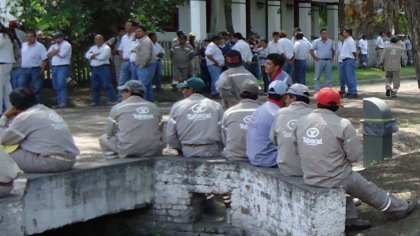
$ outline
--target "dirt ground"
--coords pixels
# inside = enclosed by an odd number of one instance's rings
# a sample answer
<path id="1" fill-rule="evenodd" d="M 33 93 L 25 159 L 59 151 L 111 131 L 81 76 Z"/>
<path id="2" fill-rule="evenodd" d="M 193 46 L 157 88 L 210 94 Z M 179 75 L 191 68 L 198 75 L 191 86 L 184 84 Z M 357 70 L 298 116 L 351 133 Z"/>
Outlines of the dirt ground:
<path id="1" fill-rule="evenodd" d="M 363 169 L 361 162 L 356 165 L 361 172 L 363 176 L 387 190 L 404 198 L 416 197 L 420 198 L 420 106 L 420 92 L 416 80 L 403 80 L 397 99 L 385 98 L 383 82 L 379 81 L 359 85 L 359 92 L 361 96 L 357 99 L 343 99 L 342 103 L 346 107 L 337 112 L 341 116 L 350 119 L 355 126 L 362 139 L 360 123 L 363 115 L 362 105 L 363 98 L 376 97 L 383 99 L 387 103 L 398 123 L 399 131 L 393 135 L 393 158 L 380 164 Z M 111 107 L 105 106 L 89 107 L 89 89 L 75 87 L 72 93 L 73 108 L 58 110 L 70 126 L 78 146 L 81 151 L 78 161 L 103 161 L 101 156 L 98 138 L 104 131 L 106 123 L 106 118 Z M 370 219 L 374 225 L 371 229 L 359 232 L 352 232 L 348 235 L 374 235 L 389 236 L 393 235 L 408 236 L 420 235 L 420 208 L 406 219 L 398 221 L 390 221 L 380 212 L 364 204 L 359 208 L 362 218 Z M 180 93 L 175 93 L 167 90 L 155 93 L 155 97 L 164 114 L 166 119 L 173 101 L 180 97 Z M 54 94 L 50 90 L 46 90 L 46 104 L 51 103 Z"/>

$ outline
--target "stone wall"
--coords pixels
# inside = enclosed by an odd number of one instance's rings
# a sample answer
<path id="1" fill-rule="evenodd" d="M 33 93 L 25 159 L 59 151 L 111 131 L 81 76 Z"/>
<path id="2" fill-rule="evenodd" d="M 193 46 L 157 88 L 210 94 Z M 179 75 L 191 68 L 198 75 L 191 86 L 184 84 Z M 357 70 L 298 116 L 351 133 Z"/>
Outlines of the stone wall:
<path id="1" fill-rule="evenodd" d="M 28 182 L 23 200 L 23 209 L 24 215 L 23 226 L 27 234 L 37 233 L 69 224 L 86 221 L 97 217 L 135 209 L 128 214 L 120 214 L 107 218 L 108 235 L 116 235 L 122 225 L 128 235 L 143 235 L 157 233 L 164 235 L 314 235 L 343 235 L 345 215 L 345 193 L 343 189 L 330 189 L 316 188 L 305 185 L 301 178 L 282 177 L 277 169 L 257 168 L 246 163 L 228 162 L 222 159 L 195 159 L 175 157 L 160 157 L 156 158 L 131 160 L 127 159 L 115 160 L 100 164 L 85 164 L 77 166 L 75 170 L 59 174 L 28 176 Z M 210 201 L 205 198 L 211 194 L 231 197 L 230 207 L 226 208 L 222 205 L 222 216 L 216 221 L 208 221 L 204 209 Z M 0 222 L 0 229 L 6 226 Z"/>

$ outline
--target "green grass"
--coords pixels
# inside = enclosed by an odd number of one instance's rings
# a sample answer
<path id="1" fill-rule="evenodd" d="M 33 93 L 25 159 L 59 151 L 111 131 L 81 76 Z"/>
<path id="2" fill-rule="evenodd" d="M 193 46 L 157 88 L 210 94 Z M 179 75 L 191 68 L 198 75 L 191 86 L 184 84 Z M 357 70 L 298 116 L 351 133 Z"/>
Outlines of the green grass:
<path id="1" fill-rule="evenodd" d="M 385 76 L 385 72 L 381 70 L 374 68 L 370 68 L 366 69 L 357 69 L 356 72 L 356 77 L 358 81 L 365 80 L 377 79 L 384 78 Z M 401 76 L 415 75 L 416 73 L 415 68 L 412 66 L 406 66 L 408 67 L 403 67 L 401 70 Z M 306 83 L 309 87 L 313 85 L 314 71 L 308 71 L 306 74 Z M 335 68 L 333 71 L 333 85 L 339 85 L 338 76 L 338 70 Z M 321 78 L 322 83 L 325 79 L 323 75 Z"/>

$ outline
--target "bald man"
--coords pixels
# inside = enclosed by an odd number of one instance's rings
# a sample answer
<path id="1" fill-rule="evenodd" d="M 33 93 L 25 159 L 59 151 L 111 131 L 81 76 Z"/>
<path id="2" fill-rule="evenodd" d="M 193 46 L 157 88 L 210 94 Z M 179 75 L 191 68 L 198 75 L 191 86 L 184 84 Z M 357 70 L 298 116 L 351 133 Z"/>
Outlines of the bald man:
<path id="1" fill-rule="evenodd" d="M 100 85 L 105 89 L 107 98 L 108 100 L 107 105 L 113 105 L 115 98 L 113 89 L 111 81 L 110 58 L 111 54 L 111 50 L 109 46 L 104 43 L 105 41 L 102 35 L 99 34 L 94 37 L 95 45 L 90 48 L 85 54 L 85 58 L 89 60 L 91 69 L 91 77 L 92 97 L 92 101 L 91 105 L 96 106 L 100 104 Z"/>

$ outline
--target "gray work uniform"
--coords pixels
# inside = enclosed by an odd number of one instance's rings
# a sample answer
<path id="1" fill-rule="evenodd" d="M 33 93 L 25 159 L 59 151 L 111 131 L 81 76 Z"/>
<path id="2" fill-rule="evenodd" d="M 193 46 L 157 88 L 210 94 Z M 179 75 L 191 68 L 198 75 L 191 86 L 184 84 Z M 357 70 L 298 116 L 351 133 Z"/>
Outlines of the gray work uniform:
<path id="1" fill-rule="evenodd" d="M 188 97 L 174 104 L 170 112 L 166 133 L 167 144 L 171 147 L 177 149 L 182 149 L 184 156 L 189 157 L 208 157 L 220 155 L 220 148 L 222 139 L 220 130 L 223 113 L 222 108 L 220 104 L 207 98 L 200 94 L 194 93 Z"/>
<path id="2" fill-rule="evenodd" d="M 173 74 L 173 84 L 177 84 L 178 82 L 182 82 L 188 78 L 189 71 L 190 67 L 190 63 L 191 61 L 194 57 L 195 56 L 194 49 L 190 44 L 180 45 L 181 44 L 176 44 L 171 47 L 170 53 L 170 57 L 172 62 Z"/>
<path id="3" fill-rule="evenodd" d="M 400 46 L 399 44 L 391 43 L 384 48 L 384 49 L 382 53 L 381 60 L 383 64 L 384 69 L 386 72 L 386 86 L 390 86 L 392 83 L 393 85 L 394 92 L 398 90 L 400 86 L 400 75 L 401 63 L 403 59 L 403 50 Z"/>
<path id="4" fill-rule="evenodd" d="M 326 109 L 317 109 L 308 115 L 301 118 L 296 122 L 295 135 L 297 140 L 298 152 L 301 159 L 304 180 L 307 184 L 316 186 L 329 188 L 342 186 L 350 196 L 359 198 L 362 201 L 382 211 L 389 213 L 405 211 L 408 207 L 407 202 L 399 199 L 368 181 L 356 172 L 352 171 L 351 163 L 355 162 L 361 159 L 361 143 L 352 124 L 349 120 L 339 117 L 333 112 Z"/>
<path id="5" fill-rule="evenodd" d="M 219 79 L 216 83 L 216 89 L 220 94 L 222 101 L 223 108 L 227 109 L 232 106 L 238 104 L 241 99 L 240 96 L 240 90 L 241 86 L 245 80 L 250 79 L 256 82 L 257 80 L 254 75 L 242 66 L 230 68 L 222 73 L 219 78 Z"/>
<path id="6" fill-rule="evenodd" d="M 164 147 L 162 136 L 162 122 L 161 124 L 162 115 L 160 109 L 154 104 L 145 100 L 139 96 L 130 96 L 127 99 L 116 105 L 111 109 L 107 122 L 106 133 L 100 137 L 100 142 L 104 155 L 117 155 L 120 157 L 131 157 L 152 156 L 161 155 Z"/>
<path id="7" fill-rule="evenodd" d="M 13 159 L 6 153 L 1 149 L 0 150 L 0 198 L 9 195 L 13 188 L 13 180 L 18 177 L 19 169 L 17 165 Z"/>
<path id="8" fill-rule="evenodd" d="M 8 122 L 8 126 L 0 135 L 0 142 L 4 145 L 10 145 L 19 144 L 19 148 L 10 155 L 16 162 L 21 169 L 26 172 L 56 172 L 68 170 L 74 166 L 76 157 L 80 153 L 74 142 L 73 137 L 67 124 L 60 115 L 53 110 L 43 105 L 38 104 L 20 113 L 10 122 L 3 116 L 0 126 L 5 127 Z"/>
<path id="9" fill-rule="evenodd" d="M 222 122 L 222 135 L 225 146 L 223 153 L 226 159 L 231 161 L 238 160 L 248 161 L 246 153 L 246 138 L 248 127 L 248 123 L 250 120 L 252 115 L 255 111 L 260 105 L 257 101 L 250 99 L 242 99 L 239 104 L 232 107 L 225 111 Z"/>
<path id="10" fill-rule="evenodd" d="M 293 134 L 297 119 L 304 116 L 308 114 L 312 111 L 308 104 L 300 101 L 296 101 L 291 104 L 287 107 L 279 110 L 276 112 L 273 124 L 271 128 L 270 135 L 270 140 L 278 146 L 277 153 L 277 160 L 278 166 L 282 174 L 288 176 L 303 176 L 301 165 L 300 158 L 297 153 L 294 134 Z"/>

